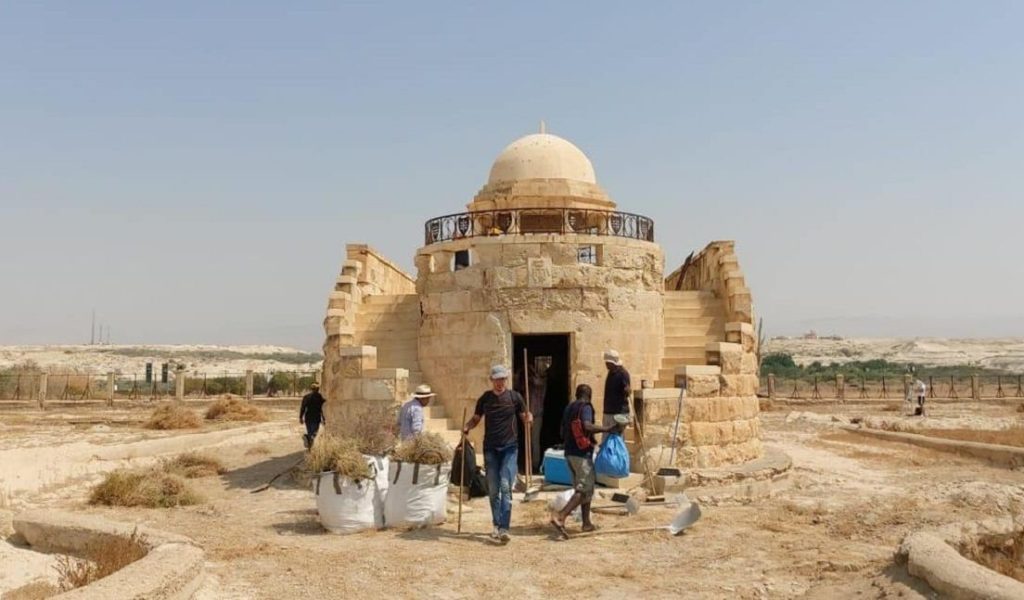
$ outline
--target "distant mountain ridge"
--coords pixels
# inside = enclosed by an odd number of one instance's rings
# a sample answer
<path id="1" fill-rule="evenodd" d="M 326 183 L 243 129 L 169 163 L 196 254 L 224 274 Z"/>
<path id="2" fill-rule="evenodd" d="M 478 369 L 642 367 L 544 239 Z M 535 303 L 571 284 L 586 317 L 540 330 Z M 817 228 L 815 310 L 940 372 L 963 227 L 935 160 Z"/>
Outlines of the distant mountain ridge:
<path id="1" fill-rule="evenodd" d="M 884 359 L 890 362 L 937 366 L 972 365 L 1024 373 L 1024 338 L 963 339 L 947 338 L 825 338 L 811 339 L 784 337 L 778 337 L 767 340 L 762 353 L 783 353 L 791 355 L 797 364 L 806 365 L 817 361 L 823 364 Z"/>

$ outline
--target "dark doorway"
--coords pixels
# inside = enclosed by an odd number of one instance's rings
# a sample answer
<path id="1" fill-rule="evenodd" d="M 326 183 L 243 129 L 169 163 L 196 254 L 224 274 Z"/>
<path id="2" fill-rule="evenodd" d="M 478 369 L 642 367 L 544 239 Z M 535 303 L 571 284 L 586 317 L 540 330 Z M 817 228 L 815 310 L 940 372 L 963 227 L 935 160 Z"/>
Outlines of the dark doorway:
<path id="1" fill-rule="evenodd" d="M 513 335 L 513 387 L 526 397 L 525 365 L 524 358 L 529 360 L 529 372 L 532 383 L 530 390 L 531 411 L 540 422 L 539 434 L 539 451 L 533 456 L 534 470 L 540 465 L 545 450 L 562 442 L 560 430 L 562 414 L 569 401 L 571 380 L 570 376 L 569 349 L 570 340 L 568 334 L 549 335 Z M 519 467 L 521 472 L 525 472 L 525 436 L 520 434 Z M 537 408 L 543 408 L 539 416 Z"/>

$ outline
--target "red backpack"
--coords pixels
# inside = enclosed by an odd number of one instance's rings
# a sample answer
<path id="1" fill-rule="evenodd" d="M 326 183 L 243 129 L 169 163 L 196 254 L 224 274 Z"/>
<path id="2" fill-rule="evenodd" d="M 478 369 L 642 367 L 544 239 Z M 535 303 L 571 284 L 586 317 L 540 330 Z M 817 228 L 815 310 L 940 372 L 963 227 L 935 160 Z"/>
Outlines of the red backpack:
<path id="1" fill-rule="evenodd" d="M 576 407 L 571 415 L 571 419 L 569 425 L 570 431 L 579 450 L 590 450 L 593 446 L 592 442 L 584 427 L 582 419 L 582 410 L 584 402 L 579 402 L 579 406 Z"/>

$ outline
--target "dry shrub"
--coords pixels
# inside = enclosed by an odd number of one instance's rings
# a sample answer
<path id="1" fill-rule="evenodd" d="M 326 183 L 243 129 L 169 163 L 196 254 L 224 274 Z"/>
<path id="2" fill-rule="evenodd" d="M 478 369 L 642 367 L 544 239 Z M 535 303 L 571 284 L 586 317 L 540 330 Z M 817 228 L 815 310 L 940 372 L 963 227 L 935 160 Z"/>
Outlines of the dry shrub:
<path id="1" fill-rule="evenodd" d="M 128 565 L 144 557 L 147 552 L 147 546 L 144 538 L 136 531 L 128 537 L 112 537 L 91 545 L 86 549 L 84 560 L 65 556 L 60 557 L 55 567 L 57 571 L 60 591 L 65 592 L 87 585 L 114 573 Z"/>
<path id="2" fill-rule="evenodd" d="M 348 438 L 334 436 L 324 432 L 317 436 L 312 447 L 306 457 L 306 465 L 311 472 L 318 473 L 334 471 L 353 480 L 368 479 L 371 475 L 371 471 L 367 461 L 361 453 L 355 440 Z"/>
<path id="3" fill-rule="evenodd" d="M 268 446 L 261 444 L 248 449 L 245 453 L 246 456 L 254 456 L 267 455 L 271 454 L 271 450 Z"/>
<path id="4" fill-rule="evenodd" d="M 149 429 L 162 430 L 168 430 L 191 429 L 201 427 L 201 421 L 195 413 L 188 409 L 177 404 L 165 404 L 155 409 L 145 427 Z"/>
<path id="5" fill-rule="evenodd" d="M 759 408 L 760 412 L 768 412 L 774 410 L 775 406 L 774 401 L 770 398 L 759 398 Z"/>
<path id="6" fill-rule="evenodd" d="M 216 458 L 209 455 L 197 452 L 190 452 L 178 456 L 173 459 L 164 462 L 163 467 L 164 472 L 180 476 L 189 479 L 219 475 L 225 472 L 223 464 Z"/>
<path id="7" fill-rule="evenodd" d="M 384 456 L 394 448 L 396 438 L 397 416 L 394 408 L 385 406 L 372 406 L 361 411 L 352 418 L 345 421 L 342 427 L 341 436 L 354 439 L 361 453 L 376 456 Z"/>
<path id="8" fill-rule="evenodd" d="M 248 402 L 238 398 L 232 397 L 226 397 L 217 400 L 214 404 L 210 406 L 205 415 L 206 420 L 235 421 L 263 422 L 268 420 L 266 412 L 262 409 Z"/>
<path id="9" fill-rule="evenodd" d="M 980 542 L 973 540 L 961 549 L 961 554 L 967 558 L 987 568 L 1017 580 L 1024 582 L 1024 530 L 1008 538 L 988 540 Z"/>
<path id="10" fill-rule="evenodd" d="M 904 403 L 894 402 L 889 402 L 883 406 L 881 410 L 884 412 L 902 412 L 904 407 Z"/>
<path id="11" fill-rule="evenodd" d="M 88 503 L 112 506 L 138 506 L 154 508 L 160 507 L 164 508 L 199 504 L 203 499 L 182 477 L 154 469 L 133 471 L 121 469 L 109 473 L 104 480 L 93 489 Z"/>
<path id="12" fill-rule="evenodd" d="M 425 432 L 399 444 L 392 454 L 392 458 L 399 461 L 423 464 L 434 465 L 450 463 L 453 457 L 453 451 L 439 434 L 431 432 Z"/>
<path id="13" fill-rule="evenodd" d="M 60 594 L 60 589 L 49 582 L 44 580 L 38 580 L 4 593 L 0 596 L 0 600 L 44 600 Z"/>

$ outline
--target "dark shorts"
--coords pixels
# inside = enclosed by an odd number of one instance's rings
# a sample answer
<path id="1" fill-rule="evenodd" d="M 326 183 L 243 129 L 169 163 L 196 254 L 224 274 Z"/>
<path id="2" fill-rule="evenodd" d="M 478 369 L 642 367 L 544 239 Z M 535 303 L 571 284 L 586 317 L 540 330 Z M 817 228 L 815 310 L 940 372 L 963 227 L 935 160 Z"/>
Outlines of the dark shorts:
<path id="1" fill-rule="evenodd" d="M 596 482 L 596 477 L 594 467 L 594 463 L 592 457 L 583 457 L 570 455 L 566 457 L 572 477 L 573 489 L 583 495 L 585 501 L 590 500 L 594 494 Z"/>

